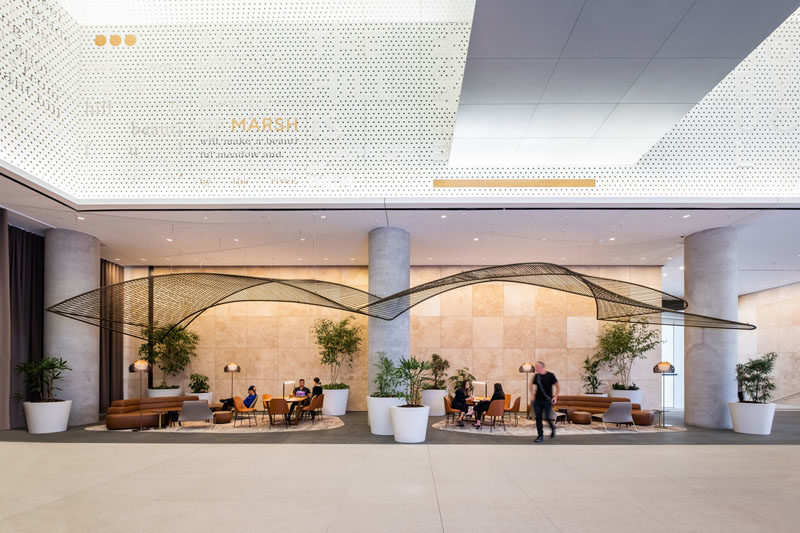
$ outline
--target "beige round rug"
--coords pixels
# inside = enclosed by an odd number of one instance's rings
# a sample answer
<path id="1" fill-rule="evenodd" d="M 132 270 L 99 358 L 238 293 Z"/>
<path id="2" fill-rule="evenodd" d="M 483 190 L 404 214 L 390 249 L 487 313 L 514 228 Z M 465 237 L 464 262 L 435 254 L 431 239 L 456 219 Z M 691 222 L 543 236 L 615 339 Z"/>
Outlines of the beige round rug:
<path id="1" fill-rule="evenodd" d="M 175 425 L 161 429 L 151 430 L 160 433 L 197 433 L 220 434 L 237 434 L 283 432 L 314 431 L 328 430 L 345 426 L 340 418 L 333 416 L 326 416 L 321 420 L 315 421 L 312 425 L 311 421 L 304 420 L 298 425 L 286 426 L 282 424 L 277 424 L 270 428 L 268 420 L 258 421 L 258 425 L 248 426 L 246 420 L 244 425 L 240 426 L 238 422 L 235 429 L 233 423 L 211 425 L 204 422 L 185 422 L 180 426 Z M 120 430 L 108 430 L 104 424 L 99 424 L 85 427 L 86 431 L 133 431 L 132 429 Z"/>
<path id="2" fill-rule="evenodd" d="M 558 424 L 556 429 L 557 435 L 612 435 L 642 433 L 679 432 L 687 429 L 680 426 L 669 426 L 663 429 L 652 426 L 637 426 L 636 428 L 623 426 L 618 427 L 612 424 L 608 425 L 608 430 L 604 429 L 603 424 L 598 422 L 594 422 L 590 425 L 576 424 Z M 446 425 L 445 421 L 440 421 L 432 425 L 433 428 L 448 431 L 486 435 L 523 436 L 537 437 L 535 420 L 530 420 L 520 416 L 516 428 L 513 421 L 506 420 L 505 428 L 500 424 L 496 427 L 485 426 L 480 430 L 475 429 L 470 422 L 465 422 L 464 427 L 457 427 L 451 422 Z M 549 435 L 549 426 L 545 423 L 545 435 Z"/>

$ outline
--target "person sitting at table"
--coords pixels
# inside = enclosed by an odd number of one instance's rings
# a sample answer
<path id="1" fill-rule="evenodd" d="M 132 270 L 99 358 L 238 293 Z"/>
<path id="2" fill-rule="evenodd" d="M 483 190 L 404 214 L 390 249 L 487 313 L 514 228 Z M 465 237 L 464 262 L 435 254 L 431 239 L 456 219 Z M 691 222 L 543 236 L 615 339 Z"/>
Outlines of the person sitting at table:
<path id="1" fill-rule="evenodd" d="M 323 389 L 321 385 L 321 382 L 319 377 L 314 377 L 313 380 L 314 386 L 313 384 L 311 395 L 314 396 L 318 396 L 323 394 Z"/>
<path id="2" fill-rule="evenodd" d="M 494 392 L 490 400 L 483 400 L 477 403 L 474 408 L 476 421 L 472 426 L 480 431 L 482 419 L 485 413 L 489 408 L 492 401 L 499 400 L 503 400 L 505 403 L 505 394 L 500 383 L 494 383 Z"/>
<path id="3" fill-rule="evenodd" d="M 305 383 L 304 379 L 299 379 L 298 386 L 294 388 L 292 392 L 292 396 L 298 398 L 304 398 L 303 402 L 292 402 L 289 410 L 291 415 L 298 403 L 302 405 L 307 405 L 310 401 L 310 397 L 311 393 L 309 389 L 305 387 Z"/>
<path id="4" fill-rule="evenodd" d="M 469 408 L 467 401 L 471 398 L 469 394 L 469 381 L 464 380 L 459 388 L 455 392 L 454 398 L 451 403 L 453 409 L 456 409 L 460 411 L 459 417 L 456 421 L 456 425 L 459 427 L 464 427 L 463 419 Z"/>

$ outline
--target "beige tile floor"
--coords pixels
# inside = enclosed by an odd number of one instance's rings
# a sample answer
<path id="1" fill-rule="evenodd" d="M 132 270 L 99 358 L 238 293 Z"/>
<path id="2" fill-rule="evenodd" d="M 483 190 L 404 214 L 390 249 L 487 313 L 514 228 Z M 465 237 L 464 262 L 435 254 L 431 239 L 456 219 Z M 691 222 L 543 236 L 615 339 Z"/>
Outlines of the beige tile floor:
<path id="1" fill-rule="evenodd" d="M 4 442 L 0 444 L 0 531 L 217 532 L 282 532 L 296 530 L 320 532 L 555 531 L 637 531 L 800 531 L 800 446 L 569 446 L 415 445 L 197 444 L 69 444 Z"/>

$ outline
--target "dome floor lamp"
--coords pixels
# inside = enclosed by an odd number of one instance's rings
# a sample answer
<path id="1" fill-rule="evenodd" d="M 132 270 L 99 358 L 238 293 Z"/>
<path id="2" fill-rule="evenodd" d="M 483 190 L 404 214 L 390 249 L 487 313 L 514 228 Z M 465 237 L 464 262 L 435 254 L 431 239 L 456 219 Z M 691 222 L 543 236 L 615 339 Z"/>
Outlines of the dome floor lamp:
<path id="1" fill-rule="evenodd" d="M 142 375 L 151 371 L 152 367 L 147 361 L 140 359 L 130 364 L 128 369 L 130 373 L 135 373 L 139 375 L 139 394 L 140 416 L 140 428 L 133 431 L 144 431 L 143 422 L 142 390 Z"/>
<path id="2" fill-rule="evenodd" d="M 529 386 L 530 388 L 529 376 L 533 371 L 533 364 L 529 362 L 524 362 L 519 368 L 519 372 L 525 374 L 525 380 L 526 402 L 526 415 L 529 420 L 531 413 L 531 408 L 529 398 Z"/>
<path id="3" fill-rule="evenodd" d="M 236 363 L 230 362 L 224 366 L 224 373 L 231 373 L 231 393 L 230 397 L 233 398 L 233 387 L 234 373 L 241 373 L 241 366 Z"/>
<path id="4" fill-rule="evenodd" d="M 663 428 L 670 427 L 665 422 L 665 380 L 666 376 L 674 376 L 676 375 L 674 366 L 669 362 L 663 361 L 656 364 L 653 368 L 653 372 L 662 376 L 662 399 L 661 410 L 659 414 L 659 422 L 658 427 Z"/>

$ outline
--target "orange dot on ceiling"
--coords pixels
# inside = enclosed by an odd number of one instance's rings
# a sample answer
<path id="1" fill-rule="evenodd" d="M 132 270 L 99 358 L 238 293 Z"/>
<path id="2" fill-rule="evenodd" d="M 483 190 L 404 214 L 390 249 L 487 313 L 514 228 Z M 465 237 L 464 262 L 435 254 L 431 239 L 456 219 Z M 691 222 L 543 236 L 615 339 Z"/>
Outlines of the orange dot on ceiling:
<path id="1" fill-rule="evenodd" d="M 106 43 L 106 39 L 105 35 L 97 35 L 94 40 L 95 44 L 98 46 L 104 46 Z"/>
<path id="2" fill-rule="evenodd" d="M 125 37 L 125 44 L 128 46 L 132 46 L 136 43 L 136 39 L 135 35 L 131 34 L 127 34 Z"/>
<path id="3" fill-rule="evenodd" d="M 110 41 L 109 41 L 112 46 L 117 46 L 121 43 L 121 39 L 120 35 L 114 35 L 110 36 Z"/>

